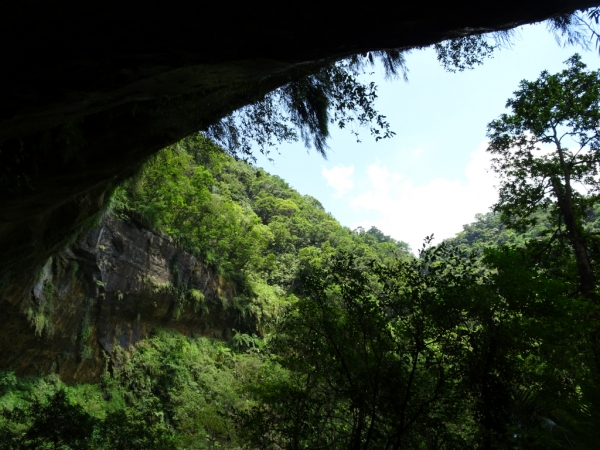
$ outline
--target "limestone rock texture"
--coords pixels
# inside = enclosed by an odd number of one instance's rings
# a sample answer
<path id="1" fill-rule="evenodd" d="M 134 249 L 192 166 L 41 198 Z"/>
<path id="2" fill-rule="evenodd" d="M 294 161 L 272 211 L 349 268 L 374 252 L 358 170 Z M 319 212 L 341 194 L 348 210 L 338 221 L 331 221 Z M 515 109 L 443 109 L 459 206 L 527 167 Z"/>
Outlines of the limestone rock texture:
<path id="1" fill-rule="evenodd" d="M 152 231 L 139 219 L 121 220 L 107 214 L 99 224 L 62 252 L 49 259 L 37 273 L 32 284 L 13 287 L 0 302 L 3 325 L 0 329 L 0 368 L 14 370 L 18 374 L 58 373 L 65 382 L 97 381 L 107 366 L 120 363 L 119 352 L 129 352 L 137 342 L 149 336 L 156 327 L 171 329 L 190 336 L 200 335 L 225 339 L 231 337 L 231 328 L 243 329 L 249 321 L 240 322 L 240 313 L 229 306 L 235 290 L 201 261 L 177 247 L 167 236 Z"/>
<path id="2" fill-rule="evenodd" d="M 90 2 L 70 0 L 7 0 L 0 3 L 0 52 L 2 59 L 0 102 L 0 255 L 0 283 L 29 284 L 33 271 L 53 255 L 102 208 L 108 191 L 154 152 L 219 120 L 236 109 L 260 99 L 267 92 L 317 70 L 321 65 L 353 54 L 373 50 L 416 48 L 459 36 L 506 29 L 600 4 L 600 0 L 509 0 L 487 1 L 457 0 L 376 0 L 363 4 L 352 5 L 330 0 L 294 2 L 194 2 L 179 0 L 143 0 Z"/>

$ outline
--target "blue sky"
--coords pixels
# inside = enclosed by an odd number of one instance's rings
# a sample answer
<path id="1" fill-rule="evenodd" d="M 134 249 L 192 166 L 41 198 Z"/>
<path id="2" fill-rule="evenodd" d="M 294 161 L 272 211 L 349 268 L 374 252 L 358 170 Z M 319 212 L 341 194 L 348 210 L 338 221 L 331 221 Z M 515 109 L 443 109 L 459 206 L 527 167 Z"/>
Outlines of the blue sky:
<path id="1" fill-rule="evenodd" d="M 358 143 L 350 131 L 333 129 L 329 145 L 328 160 L 324 159 L 313 150 L 308 151 L 300 142 L 279 146 L 280 154 L 272 153 L 273 163 L 259 155 L 257 164 L 269 172 L 280 176 L 301 193 L 314 196 L 344 225 L 352 228 L 376 226 L 396 239 L 408 242 L 414 251 L 420 247 L 424 236 L 434 233 L 436 243 L 461 231 L 462 225 L 472 222 L 476 213 L 487 212 L 496 199 L 495 176 L 487 171 L 489 160 L 485 150 L 487 124 L 503 112 L 506 101 L 517 88 L 521 79 L 535 80 L 543 69 L 556 73 L 564 68 L 563 62 L 577 51 L 591 70 L 600 68 L 600 58 L 594 48 L 589 52 L 573 47 L 561 48 L 543 24 L 518 28 L 512 48 L 499 50 L 495 56 L 473 70 L 457 73 L 446 72 L 438 62 L 432 49 L 413 51 L 407 57 L 409 83 L 400 80 L 386 81 L 381 73 L 368 77 L 379 85 L 377 109 L 386 116 L 396 134 L 394 138 L 375 143 L 367 129 L 359 129 L 362 142 Z"/>

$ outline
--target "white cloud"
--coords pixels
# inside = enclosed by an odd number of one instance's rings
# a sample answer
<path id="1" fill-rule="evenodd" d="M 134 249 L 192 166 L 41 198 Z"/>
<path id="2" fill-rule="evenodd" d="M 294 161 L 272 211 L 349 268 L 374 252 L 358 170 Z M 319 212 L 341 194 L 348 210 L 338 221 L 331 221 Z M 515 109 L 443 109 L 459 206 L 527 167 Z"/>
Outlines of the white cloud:
<path id="1" fill-rule="evenodd" d="M 415 148 L 411 153 L 411 156 L 415 159 L 419 157 L 423 152 L 423 150 L 419 148 Z"/>
<path id="2" fill-rule="evenodd" d="M 488 142 L 482 142 L 477 150 L 471 154 L 471 159 L 465 170 L 467 182 L 462 184 L 459 180 L 434 179 L 425 185 L 417 186 L 410 180 L 399 174 L 391 173 L 378 160 L 366 170 L 371 184 L 370 190 L 352 200 L 353 207 L 365 210 L 378 212 L 381 218 L 375 221 L 364 221 L 355 225 L 369 228 L 372 224 L 397 239 L 408 242 L 415 253 L 422 246 L 423 238 L 434 232 L 436 244 L 462 230 L 462 225 L 472 222 L 476 213 L 485 213 L 497 199 L 497 192 L 494 186 L 497 182 L 493 172 L 488 172 L 491 156 L 485 152 Z"/>
<path id="3" fill-rule="evenodd" d="M 342 165 L 333 167 L 331 170 L 322 167 L 322 174 L 327 180 L 328 185 L 333 187 L 336 191 L 334 197 L 340 198 L 346 193 L 354 187 L 354 183 L 351 178 L 354 172 L 354 166 L 345 167 Z"/>

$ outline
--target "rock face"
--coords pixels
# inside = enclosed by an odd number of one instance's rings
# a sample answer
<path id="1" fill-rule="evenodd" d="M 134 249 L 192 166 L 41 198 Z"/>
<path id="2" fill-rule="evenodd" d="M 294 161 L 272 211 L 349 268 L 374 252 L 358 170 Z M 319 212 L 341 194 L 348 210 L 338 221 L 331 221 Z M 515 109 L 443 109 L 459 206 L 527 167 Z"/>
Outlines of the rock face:
<path id="1" fill-rule="evenodd" d="M 234 289 L 197 258 L 176 247 L 167 236 L 150 231 L 140 220 L 121 220 L 107 215 L 100 224 L 67 249 L 48 261 L 38 273 L 34 283 L 26 287 L 9 289 L 2 300 L 0 314 L 3 325 L 0 331 L 0 368 L 11 368 L 20 374 L 57 372 L 64 381 L 89 381 L 97 379 L 106 365 L 116 363 L 118 352 L 129 350 L 157 327 L 173 329 L 184 334 L 227 338 L 232 327 L 240 329 L 250 324 L 241 322 L 240 312 L 228 306 L 235 295 Z"/>

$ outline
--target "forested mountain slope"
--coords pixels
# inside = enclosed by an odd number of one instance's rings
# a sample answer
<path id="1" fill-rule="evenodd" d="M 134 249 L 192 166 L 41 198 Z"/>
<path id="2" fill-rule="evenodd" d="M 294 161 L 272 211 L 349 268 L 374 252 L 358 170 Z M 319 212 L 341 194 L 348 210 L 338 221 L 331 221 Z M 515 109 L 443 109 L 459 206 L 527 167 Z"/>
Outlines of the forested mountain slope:
<path id="1" fill-rule="evenodd" d="M 32 285 L 3 290 L 1 316 L 4 325 L 0 333 L 0 364 L 21 374 L 56 372 L 66 381 L 93 381 L 99 378 L 105 367 L 105 355 L 114 357 L 118 349 L 129 350 L 159 325 L 183 333 L 230 339 L 237 332 L 262 336 L 283 308 L 295 298 L 301 272 L 326 257 L 341 252 L 350 252 L 366 263 L 374 259 L 381 262 L 398 257 L 409 257 L 407 245 L 387 237 L 376 229 L 352 231 L 343 227 L 312 197 L 302 196 L 281 179 L 226 155 L 206 138 L 198 135 L 163 151 L 146 164 L 137 175 L 114 193 L 111 207 L 97 226 L 86 232 L 64 251 L 47 261 Z"/>
<path id="2" fill-rule="evenodd" d="M 325 212 L 319 201 L 309 196 L 302 196 L 280 178 L 225 155 L 221 150 L 200 134 L 163 151 L 143 168 L 139 174 L 117 191 L 115 198 L 115 209 L 125 214 L 129 211 L 140 215 L 171 236 L 183 247 L 201 256 L 231 276 L 256 273 L 271 281 L 288 279 L 290 274 L 281 273 L 282 265 L 292 272 L 310 253 L 337 250 L 351 252 L 357 256 L 382 261 L 410 252 L 406 243 L 398 242 L 375 229 L 352 231 L 343 227 L 329 214 Z M 281 287 L 292 288 L 281 281 Z"/>
<path id="3" fill-rule="evenodd" d="M 279 178 L 230 157 L 200 134 L 160 152 L 112 194 L 110 210 L 104 220 L 44 267 L 31 290 L 3 293 L 14 301 L 3 308 L 17 321 L 2 332 L 5 340 L 28 333 L 29 354 L 18 367 L 19 346 L 11 349 L 0 377 L 0 448 L 20 449 L 59 445 L 66 449 L 311 448 L 417 449 L 510 448 L 593 448 L 600 434 L 595 343 L 595 306 L 578 294 L 573 258 L 561 238 L 543 239 L 551 231 L 541 213 L 538 227 L 524 234 L 508 232 L 494 214 L 482 215 L 454 239 L 411 256 L 406 245 L 388 237 L 376 229 L 351 231 L 335 221 L 314 198 L 300 195 Z M 89 383 L 64 385 L 57 373 L 70 383 L 78 379 Z M 48 374 L 26 377 L 39 369 Z"/>
<path id="4" fill-rule="evenodd" d="M 513 229 L 508 228 L 501 218 L 499 214 L 493 212 L 489 212 L 484 214 L 477 214 L 474 222 L 463 226 L 463 231 L 459 232 L 455 237 L 445 240 L 450 244 L 459 246 L 463 248 L 482 249 L 492 246 L 505 245 L 523 246 L 529 242 L 545 238 L 551 229 L 549 222 L 547 213 L 540 212 L 536 214 L 537 221 L 536 225 L 522 232 L 518 232 Z M 591 233 L 597 233 L 600 229 L 600 206 L 596 205 L 592 209 L 588 211 L 585 221 L 585 229 Z"/>

